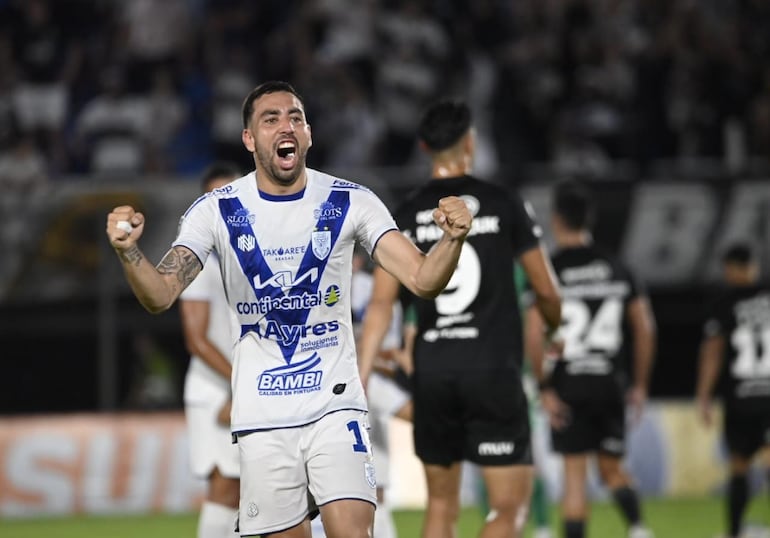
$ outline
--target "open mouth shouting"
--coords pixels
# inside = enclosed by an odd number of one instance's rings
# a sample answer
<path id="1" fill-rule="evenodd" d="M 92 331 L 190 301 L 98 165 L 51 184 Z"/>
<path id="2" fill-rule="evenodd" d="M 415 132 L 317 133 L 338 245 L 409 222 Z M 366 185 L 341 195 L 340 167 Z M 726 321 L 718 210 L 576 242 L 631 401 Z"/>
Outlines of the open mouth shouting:
<path id="1" fill-rule="evenodd" d="M 282 170 L 290 170 L 294 168 L 297 162 L 297 143 L 292 140 L 284 140 L 278 143 L 276 152 L 278 159 L 278 164 Z"/>

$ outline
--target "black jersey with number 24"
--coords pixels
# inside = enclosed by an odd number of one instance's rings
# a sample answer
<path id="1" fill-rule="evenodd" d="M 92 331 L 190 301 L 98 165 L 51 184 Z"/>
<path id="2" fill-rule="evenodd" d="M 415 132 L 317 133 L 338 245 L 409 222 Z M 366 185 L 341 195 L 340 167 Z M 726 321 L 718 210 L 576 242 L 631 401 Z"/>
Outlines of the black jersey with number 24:
<path id="1" fill-rule="evenodd" d="M 415 343 L 415 370 L 420 371 L 436 371 L 491 370 L 519 368 L 522 360 L 521 324 L 513 278 L 514 259 L 523 252 L 538 245 L 540 231 L 521 198 L 502 187 L 468 176 L 432 180 L 416 192 L 400 207 L 395 216 L 399 227 L 425 252 L 444 234 L 433 220 L 433 213 L 438 199 L 448 196 L 461 196 L 473 215 L 473 223 L 462 249 L 457 268 L 446 288 L 435 300 L 422 300 L 410 296 L 417 309 L 418 333 Z"/>
<path id="2" fill-rule="evenodd" d="M 555 385 L 561 396 L 570 401 L 585 401 L 601 399 L 617 399 L 624 387 L 625 377 L 625 362 L 624 327 L 628 305 L 639 293 L 638 286 L 627 269 L 613 257 L 593 245 L 562 249 L 551 258 L 562 291 L 562 323 L 561 330 L 565 345 L 562 358 L 556 364 L 553 377 Z"/>

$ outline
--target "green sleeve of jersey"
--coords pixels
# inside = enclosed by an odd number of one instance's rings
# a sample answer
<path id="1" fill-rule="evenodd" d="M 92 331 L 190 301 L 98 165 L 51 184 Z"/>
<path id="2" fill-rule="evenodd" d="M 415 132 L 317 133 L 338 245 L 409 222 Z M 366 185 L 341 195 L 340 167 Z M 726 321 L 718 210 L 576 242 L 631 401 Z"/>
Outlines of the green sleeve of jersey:
<path id="1" fill-rule="evenodd" d="M 410 304 L 406 309 L 403 315 L 403 323 L 406 325 L 417 325 L 417 313 L 416 308 L 414 304 Z"/>
<path id="2" fill-rule="evenodd" d="M 523 295 L 527 289 L 528 284 L 526 272 L 524 270 L 517 262 L 514 266 L 514 273 L 513 275 L 518 306 L 522 315 L 521 320 L 523 326 L 525 322 L 525 318 L 523 314 L 523 308 L 522 299 Z M 522 372 L 525 376 L 531 374 L 531 367 L 528 360 L 524 360 L 522 366 Z"/>

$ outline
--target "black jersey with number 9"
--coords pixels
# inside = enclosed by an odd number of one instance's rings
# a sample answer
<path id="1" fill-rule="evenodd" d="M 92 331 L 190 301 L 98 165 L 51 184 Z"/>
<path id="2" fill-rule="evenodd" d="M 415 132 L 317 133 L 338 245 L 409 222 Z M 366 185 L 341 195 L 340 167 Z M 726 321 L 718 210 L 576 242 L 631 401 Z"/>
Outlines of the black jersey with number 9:
<path id="1" fill-rule="evenodd" d="M 445 289 L 435 300 L 427 301 L 408 296 L 417 309 L 418 330 L 414 353 L 416 371 L 460 372 L 466 370 L 498 370 L 519 368 L 522 360 L 521 325 L 513 276 L 515 258 L 523 252 L 538 245 L 539 229 L 524 202 L 516 195 L 499 186 L 469 176 L 432 180 L 411 196 L 395 214 L 398 226 L 425 252 L 444 234 L 433 221 L 433 213 L 438 199 L 448 196 L 461 196 L 475 219 L 463 246 L 457 268 Z"/>

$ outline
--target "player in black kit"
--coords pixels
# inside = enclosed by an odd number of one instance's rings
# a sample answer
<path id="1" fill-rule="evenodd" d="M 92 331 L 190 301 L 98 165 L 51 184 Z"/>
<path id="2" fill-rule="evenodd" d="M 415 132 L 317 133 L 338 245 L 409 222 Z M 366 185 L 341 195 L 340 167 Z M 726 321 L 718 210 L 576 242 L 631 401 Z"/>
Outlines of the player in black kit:
<path id="1" fill-rule="evenodd" d="M 647 396 L 647 387 L 655 350 L 655 323 L 647 297 L 620 262 L 593 244 L 591 229 L 593 211 L 590 194 L 582 183 L 564 180 L 554 188 L 551 224 L 558 251 L 551 257 L 563 296 L 561 336 L 565 342 L 562 355 L 547 364 L 538 331 L 542 331 L 542 320 L 537 308 L 528 308 L 526 320 L 526 348 L 540 385 L 542 405 L 550 417 L 553 449 L 564 456 L 564 489 L 562 504 L 565 538 L 582 538 L 585 534 L 587 507 L 586 481 L 589 455 L 595 454 L 601 479 L 611 492 L 629 525 L 628 538 L 646 538 L 653 535 L 642 524 L 640 504 L 630 477 L 621 465 L 625 450 L 625 412 L 627 398 L 638 418 Z M 627 392 L 624 324 L 629 326 L 633 341 L 633 382 Z"/>
<path id="2" fill-rule="evenodd" d="M 428 488 L 428 503 L 422 536 L 426 538 L 456 537 L 455 525 L 458 517 L 461 462 L 467 460 L 480 464 L 487 489 L 491 511 L 481 535 L 487 538 L 519 538 L 525 525 L 533 477 L 527 400 L 521 384 L 522 330 L 513 278 L 514 260 L 519 259 L 537 296 L 537 303 L 549 327 L 558 328 L 560 317 L 560 298 L 548 257 L 539 240 L 540 231 L 520 197 L 501 187 L 470 176 L 476 142 L 469 108 L 462 102 L 442 101 L 428 108 L 419 126 L 420 145 L 432 158 L 432 178 L 403 204 L 395 215 L 400 228 L 418 245 L 428 249 L 439 237 L 437 228 L 431 222 L 436 196 L 457 195 L 464 200 L 474 216 L 471 232 L 465 241 L 457 268 L 445 291 L 433 301 L 408 298 L 417 309 L 417 332 L 413 353 L 414 437 L 416 452 L 424 465 Z M 398 283 L 384 271 L 376 269 L 373 296 L 366 313 L 359 353 L 361 376 L 367 376 L 399 290 Z"/>
<path id="3" fill-rule="evenodd" d="M 709 426 L 712 422 L 711 398 L 720 375 L 725 375 L 723 398 L 725 436 L 730 459 L 727 493 L 728 524 L 729 538 L 740 537 L 743 517 L 749 496 L 747 475 L 753 456 L 763 447 L 770 447 L 770 287 L 759 284 L 759 267 L 750 249 L 743 245 L 734 245 L 723 254 L 723 277 L 728 287 L 713 306 L 705 324 L 701 349 L 696 398 L 697 407 L 704 423 Z"/>

